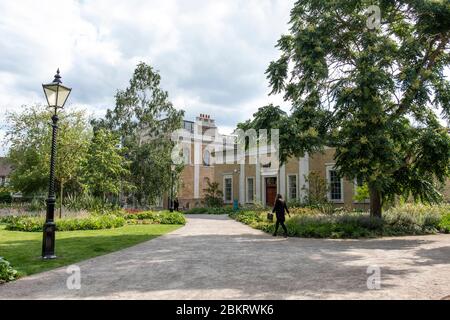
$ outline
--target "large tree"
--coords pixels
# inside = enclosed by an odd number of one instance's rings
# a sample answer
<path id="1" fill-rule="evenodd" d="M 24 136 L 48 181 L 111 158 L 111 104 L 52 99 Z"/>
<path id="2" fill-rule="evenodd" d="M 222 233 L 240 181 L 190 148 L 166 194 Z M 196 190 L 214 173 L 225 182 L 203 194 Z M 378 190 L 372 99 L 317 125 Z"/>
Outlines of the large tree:
<path id="1" fill-rule="evenodd" d="M 102 197 L 105 202 L 108 195 L 114 195 L 118 196 L 121 191 L 127 190 L 128 186 L 125 182 L 129 175 L 129 163 L 124 157 L 124 150 L 120 146 L 120 140 L 117 135 L 105 129 L 100 129 L 95 132 L 89 147 L 87 154 L 82 163 L 82 181 L 85 191 L 95 196 Z"/>
<path id="2" fill-rule="evenodd" d="M 7 114 L 8 131 L 7 129 L 6 139 L 10 144 L 8 156 L 14 168 L 11 177 L 11 185 L 15 191 L 20 191 L 26 194 L 33 194 L 46 193 L 48 186 L 49 166 L 50 158 L 51 138 L 52 132 L 50 122 L 52 111 L 42 106 L 25 107 L 19 111 Z M 72 192 L 80 187 L 78 173 L 81 161 L 85 157 L 91 134 L 89 123 L 84 111 L 72 111 L 64 110 L 57 113 L 60 119 L 58 123 L 56 171 L 55 176 L 61 199 L 65 185 L 70 185 L 68 191 Z"/>
<path id="3" fill-rule="evenodd" d="M 289 34 L 282 36 L 277 45 L 281 52 L 281 57 L 270 64 L 267 73 L 274 94 L 283 93 L 286 100 L 292 103 L 292 114 L 281 123 L 281 153 L 284 160 L 291 155 L 300 155 L 307 151 L 314 152 L 326 145 L 336 148 L 335 161 L 340 174 L 348 179 L 361 178 L 369 185 L 372 216 L 381 216 L 383 201 L 392 200 L 397 194 L 428 202 L 436 202 L 440 200 L 437 183 L 443 183 L 449 174 L 450 156 L 450 141 L 447 130 L 439 122 L 439 112 L 444 117 L 450 117 L 450 83 L 446 75 L 450 62 L 449 46 L 450 32 L 450 1 L 399 0 L 302 0 L 296 2 L 291 14 Z M 251 122 L 245 123 L 246 127 L 269 120 L 270 110 L 266 110 Z M 373 13 L 366 10 L 377 4 L 381 13 L 381 23 L 377 25 Z"/>
<path id="4" fill-rule="evenodd" d="M 112 110 L 108 110 L 105 118 L 94 123 L 96 128 L 105 127 L 118 133 L 121 138 L 122 145 L 127 148 L 127 157 L 131 162 L 131 170 L 130 181 L 135 190 L 134 194 L 140 205 L 152 203 L 169 191 L 171 170 L 171 154 L 173 146 L 170 134 L 181 127 L 184 113 L 174 108 L 168 97 L 168 93 L 160 88 L 161 76 L 152 67 L 144 63 L 140 63 L 135 70 L 128 87 L 124 90 L 119 90 L 116 95 L 116 107 Z"/>

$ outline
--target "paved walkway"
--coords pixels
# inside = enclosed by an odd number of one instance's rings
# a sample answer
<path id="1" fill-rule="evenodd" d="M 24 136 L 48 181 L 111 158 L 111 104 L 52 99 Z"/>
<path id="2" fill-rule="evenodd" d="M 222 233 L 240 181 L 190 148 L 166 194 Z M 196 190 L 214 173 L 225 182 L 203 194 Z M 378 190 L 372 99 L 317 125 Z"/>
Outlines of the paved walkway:
<path id="1" fill-rule="evenodd" d="M 450 235 L 366 240 L 327 240 L 275 238 L 231 220 L 224 216 L 195 216 L 189 216 L 187 226 L 169 234 L 131 248 L 82 262 L 77 265 L 81 268 L 82 281 L 80 290 L 68 290 L 66 286 L 66 267 L 25 278 L 9 284 L 0 286 L 0 299 L 16 298 L 37 299 L 69 299 L 73 298 L 104 299 L 440 299 L 450 294 Z M 375 265 L 381 267 L 381 290 L 367 290 L 367 267 Z"/>

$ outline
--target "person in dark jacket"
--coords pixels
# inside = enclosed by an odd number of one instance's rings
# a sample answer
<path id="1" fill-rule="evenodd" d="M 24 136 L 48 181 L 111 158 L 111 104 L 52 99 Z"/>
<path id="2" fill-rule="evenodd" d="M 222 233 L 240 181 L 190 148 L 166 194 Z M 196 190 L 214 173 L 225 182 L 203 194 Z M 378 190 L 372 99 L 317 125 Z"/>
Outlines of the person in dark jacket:
<path id="1" fill-rule="evenodd" d="M 178 198 L 175 198 L 174 203 L 174 210 L 178 212 L 179 210 L 179 202 Z"/>
<path id="2" fill-rule="evenodd" d="M 276 198 L 275 204 L 272 212 L 277 214 L 276 215 L 276 219 L 277 218 L 276 222 L 275 231 L 273 235 L 274 236 L 276 236 L 278 231 L 279 225 L 281 225 L 285 233 L 285 237 L 289 236 L 288 235 L 288 232 L 286 227 L 284 223 L 285 221 L 285 213 L 289 213 L 289 211 L 285 201 L 283 200 L 282 195 L 278 194 Z"/>

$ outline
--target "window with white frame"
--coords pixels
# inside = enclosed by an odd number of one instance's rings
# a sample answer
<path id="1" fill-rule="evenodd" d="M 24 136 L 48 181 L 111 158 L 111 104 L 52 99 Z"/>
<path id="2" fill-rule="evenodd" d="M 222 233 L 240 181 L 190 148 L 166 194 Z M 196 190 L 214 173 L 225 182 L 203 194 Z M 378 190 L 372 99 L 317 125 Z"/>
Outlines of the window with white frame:
<path id="1" fill-rule="evenodd" d="M 190 147 L 187 146 L 183 148 L 183 156 L 184 164 L 186 165 L 190 165 L 191 163 L 191 155 L 190 151 L 191 151 Z"/>
<path id="2" fill-rule="evenodd" d="M 288 200 L 293 200 L 297 199 L 297 175 L 289 175 L 288 178 Z"/>
<path id="3" fill-rule="evenodd" d="M 248 177 L 247 180 L 247 187 L 246 202 L 249 203 L 254 203 L 254 178 L 252 177 Z"/>
<path id="4" fill-rule="evenodd" d="M 328 192 L 328 197 L 330 201 L 335 202 L 343 202 L 343 180 L 338 174 L 334 167 L 335 166 L 327 166 L 327 179 L 329 191 Z"/>
<path id="5" fill-rule="evenodd" d="M 211 164 L 211 155 L 209 151 L 210 150 L 206 150 L 204 151 L 203 162 L 204 166 L 210 166 Z"/>
<path id="6" fill-rule="evenodd" d="M 227 203 L 232 203 L 233 199 L 233 180 L 232 176 L 224 176 L 224 202 Z"/>

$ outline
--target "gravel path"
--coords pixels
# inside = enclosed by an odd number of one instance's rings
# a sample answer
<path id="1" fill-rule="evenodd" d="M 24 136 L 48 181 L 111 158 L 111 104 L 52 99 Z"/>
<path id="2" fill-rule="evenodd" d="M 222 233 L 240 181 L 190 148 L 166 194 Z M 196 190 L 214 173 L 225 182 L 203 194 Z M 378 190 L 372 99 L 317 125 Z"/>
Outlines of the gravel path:
<path id="1" fill-rule="evenodd" d="M 171 233 L 128 249 L 78 263 L 81 270 L 81 290 L 68 290 L 66 284 L 67 276 L 66 267 L 28 277 L 5 285 L 0 285 L 0 299 L 204 299 L 440 299 L 450 295 L 450 235 L 375 239 L 371 240 L 324 240 L 272 237 L 222 216 L 209 216 L 191 215 L 185 227 Z M 370 291 L 367 287 L 368 266 L 379 266 L 381 273 L 381 289 Z"/>

